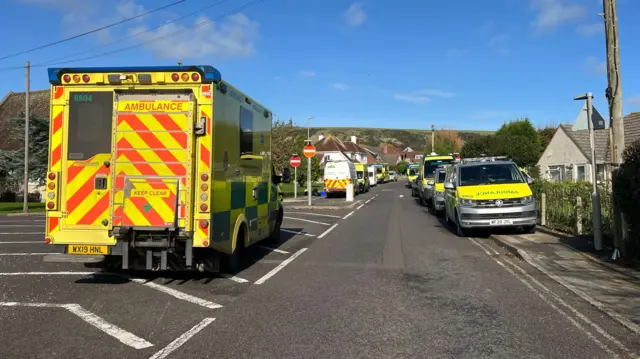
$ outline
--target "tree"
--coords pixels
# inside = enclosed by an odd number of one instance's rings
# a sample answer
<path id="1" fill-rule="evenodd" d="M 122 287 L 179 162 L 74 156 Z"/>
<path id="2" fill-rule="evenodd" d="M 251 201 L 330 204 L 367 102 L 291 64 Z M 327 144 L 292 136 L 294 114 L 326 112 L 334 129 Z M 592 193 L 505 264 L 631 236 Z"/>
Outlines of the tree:
<path id="1" fill-rule="evenodd" d="M 494 155 L 500 155 L 509 157 L 521 167 L 528 167 L 536 164 L 541 154 L 541 150 L 540 139 L 537 132 L 528 118 L 522 118 L 502 125 L 500 129 L 496 132 L 495 137 Z"/>
<path id="2" fill-rule="evenodd" d="M 396 170 L 398 174 L 403 174 L 406 172 L 407 164 L 405 161 L 399 161 L 396 166 Z"/>
<path id="3" fill-rule="evenodd" d="M 306 185 L 307 179 L 307 167 L 308 159 L 303 156 L 302 158 L 301 165 L 297 169 L 297 179 L 298 184 L 302 187 Z M 312 182 L 317 181 L 322 175 L 322 170 L 320 166 L 320 160 L 315 156 L 311 158 L 311 178 Z"/>
<path id="4" fill-rule="evenodd" d="M 435 141 L 434 151 L 439 154 L 446 154 L 460 151 L 464 143 L 456 131 L 443 129 L 436 131 L 434 143 Z M 431 141 L 431 136 L 429 136 L 427 145 L 424 152 L 428 153 L 432 152 Z"/>
<path id="5" fill-rule="evenodd" d="M 477 157 L 484 155 L 490 156 L 495 154 L 495 142 L 496 140 L 494 135 L 484 135 L 471 138 L 463 145 L 460 151 L 462 158 Z"/>
<path id="6" fill-rule="evenodd" d="M 540 141 L 541 153 L 546 149 L 546 148 L 555 134 L 557 130 L 557 127 L 547 127 L 545 128 L 537 130 Z"/>
<path id="7" fill-rule="evenodd" d="M 46 180 L 48 167 L 49 149 L 49 120 L 39 117 L 30 117 L 29 148 L 29 180 L 43 185 Z M 24 149 L 22 146 L 20 149 L 0 152 L 0 175 L 5 177 L 8 187 L 19 188 L 23 181 L 24 165 Z M 24 123 L 25 125 L 24 113 L 22 116 L 17 118 L 13 118 L 9 120 L 10 127 L 16 130 L 13 133 L 17 136 L 24 133 Z"/>
<path id="8" fill-rule="evenodd" d="M 273 165 L 277 172 L 281 172 L 284 167 L 289 166 L 289 161 L 292 155 L 295 154 L 302 155 L 302 147 L 298 147 L 298 137 L 296 134 L 296 129 L 291 118 L 287 121 L 274 120 L 272 124 L 271 153 Z"/>

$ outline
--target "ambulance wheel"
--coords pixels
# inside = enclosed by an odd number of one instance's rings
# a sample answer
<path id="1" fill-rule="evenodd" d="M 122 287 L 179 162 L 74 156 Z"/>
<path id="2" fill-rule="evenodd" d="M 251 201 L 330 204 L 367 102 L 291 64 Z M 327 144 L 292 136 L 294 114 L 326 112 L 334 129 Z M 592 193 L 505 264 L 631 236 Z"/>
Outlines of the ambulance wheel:
<path id="1" fill-rule="evenodd" d="M 469 234 L 469 230 L 464 228 L 460 226 L 460 219 L 458 214 L 457 212 L 455 213 L 456 219 L 456 233 L 458 237 L 467 237 Z"/>
<path id="2" fill-rule="evenodd" d="M 278 219 L 277 219 L 273 230 L 269 237 L 270 240 L 276 243 L 280 243 L 281 237 L 281 227 L 283 220 L 283 211 L 281 207 L 278 215 Z"/>
<path id="3" fill-rule="evenodd" d="M 534 234 L 536 231 L 536 225 L 530 225 L 528 226 L 523 226 L 523 233 L 526 234 Z"/>
<path id="4" fill-rule="evenodd" d="M 244 240 L 246 229 L 244 225 L 242 225 L 239 230 L 236 240 L 236 247 L 232 255 L 227 257 L 227 270 L 231 273 L 237 273 L 241 267 L 243 254 L 244 250 Z"/>

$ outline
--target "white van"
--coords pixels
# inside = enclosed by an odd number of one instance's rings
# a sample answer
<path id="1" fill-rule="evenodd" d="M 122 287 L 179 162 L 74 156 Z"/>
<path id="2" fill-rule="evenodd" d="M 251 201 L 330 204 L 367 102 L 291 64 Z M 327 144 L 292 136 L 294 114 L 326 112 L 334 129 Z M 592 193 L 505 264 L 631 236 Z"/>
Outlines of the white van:
<path id="1" fill-rule="evenodd" d="M 344 161 L 327 161 L 324 170 L 324 185 L 327 196 L 329 196 L 338 193 L 346 194 L 347 183 L 352 183 L 354 190 L 354 195 L 359 194 L 359 187 L 357 184 L 357 176 L 355 166 L 355 164 L 351 161 L 342 160 Z"/>
<path id="2" fill-rule="evenodd" d="M 377 185 L 376 171 L 374 166 L 372 165 L 368 165 L 367 167 L 369 180 L 370 182 L 370 186 L 372 187 Z"/>

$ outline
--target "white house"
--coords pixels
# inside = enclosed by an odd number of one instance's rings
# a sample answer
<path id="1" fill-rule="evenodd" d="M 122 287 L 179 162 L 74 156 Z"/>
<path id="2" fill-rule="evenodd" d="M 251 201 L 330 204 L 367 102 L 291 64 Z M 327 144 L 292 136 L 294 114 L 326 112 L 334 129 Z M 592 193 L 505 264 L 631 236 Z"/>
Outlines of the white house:
<path id="1" fill-rule="evenodd" d="M 351 136 L 351 141 L 343 141 L 332 135 L 324 136 L 320 134 L 318 142 L 313 145 L 316 147 L 316 155 L 320 160 L 321 164 L 328 160 L 336 160 L 347 159 L 361 163 L 367 163 L 368 159 L 368 152 L 363 148 L 357 144 L 356 136 Z"/>

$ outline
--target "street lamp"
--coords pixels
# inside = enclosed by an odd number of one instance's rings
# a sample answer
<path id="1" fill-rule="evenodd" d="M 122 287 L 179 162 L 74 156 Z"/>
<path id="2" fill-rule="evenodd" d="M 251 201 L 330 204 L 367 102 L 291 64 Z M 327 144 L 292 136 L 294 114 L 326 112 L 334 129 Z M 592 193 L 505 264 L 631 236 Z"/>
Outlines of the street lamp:
<path id="1" fill-rule="evenodd" d="M 594 249 L 597 251 L 603 250 L 602 235 L 601 200 L 597 184 L 597 169 L 594 126 L 600 128 L 602 125 L 593 123 L 593 94 L 590 92 L 576 97 L 573 100 L 579 101 L 586 100 L 587 120 L 590 137 L 591 153 L 591 176 L 593 188 L 592 197 L 592 228 L 594 240 Z"/>

